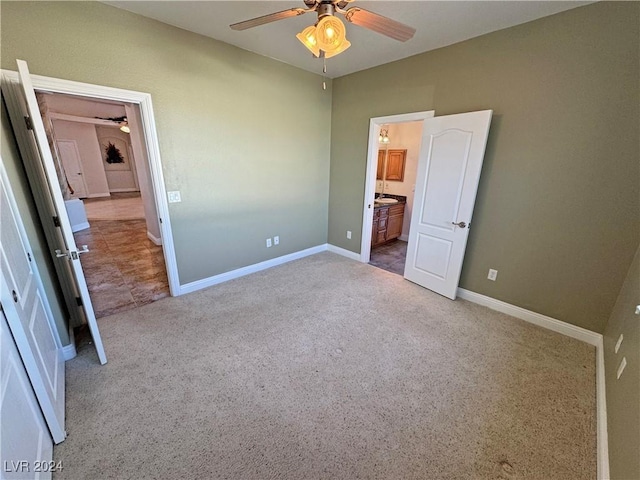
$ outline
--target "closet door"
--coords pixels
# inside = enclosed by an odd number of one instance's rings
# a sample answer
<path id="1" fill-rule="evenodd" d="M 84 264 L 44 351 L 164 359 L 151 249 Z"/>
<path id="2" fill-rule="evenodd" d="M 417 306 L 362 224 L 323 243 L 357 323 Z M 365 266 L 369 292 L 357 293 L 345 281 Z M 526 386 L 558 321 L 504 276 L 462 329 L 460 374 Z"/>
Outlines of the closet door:
<path id="1" fill-rule="evenodd" d="M 0 230 L 0 302 L 21 358 L 52 437 L 56 443 L 63 441 L 66 435 L 64 427 L 65 419 L 64 391 L 65 373 L 62 348 L 48 301 L 44 292 L 40 277 L 18 209 L 3 166 L 0 162 L 0 222 L 2 226 Z"/>
<path id="2" fill-rule="evenodd" d="M 51 467 L 56 467 L 51 463 L 53 452 L 53 443 L 7 323 L 3 312 L 0 311 L 0 466 L 2 470 L 1 479 L 44 479 L 51 478 Z M 36 468 L 46 471 L 36 473 Z"/>

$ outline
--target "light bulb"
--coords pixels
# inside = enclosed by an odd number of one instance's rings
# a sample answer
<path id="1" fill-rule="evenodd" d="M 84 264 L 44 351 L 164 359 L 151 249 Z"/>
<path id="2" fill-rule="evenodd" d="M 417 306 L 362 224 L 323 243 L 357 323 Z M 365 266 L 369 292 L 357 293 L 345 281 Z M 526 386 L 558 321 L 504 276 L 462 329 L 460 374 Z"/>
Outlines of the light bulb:
<path id="1" fill-rule="evenodd" d="M 125 133 L 130 133 L 130 128 L 129 126 L 125 124 L 120 127 L 120 130 Z"/>
<path id="2" fill-rule="evenodd" d="M 322 18 L 321 18 L 316 27 L 316 37 L 319 48 L 325 52 L 327 58 L 336 55 L 350 46 L 350 43 L 346 40 L 345 33 L 345 25 L 335 16 L 328 15 Z"/>
<path id="3" fill-rule="evenodd" d="M 316 30 L 316 26 L 309 26 L 299 33 L 296 36 L 304 46 L 312 52 L 316 57 L 320 57 L 320 50 L 317 45 Z"/>

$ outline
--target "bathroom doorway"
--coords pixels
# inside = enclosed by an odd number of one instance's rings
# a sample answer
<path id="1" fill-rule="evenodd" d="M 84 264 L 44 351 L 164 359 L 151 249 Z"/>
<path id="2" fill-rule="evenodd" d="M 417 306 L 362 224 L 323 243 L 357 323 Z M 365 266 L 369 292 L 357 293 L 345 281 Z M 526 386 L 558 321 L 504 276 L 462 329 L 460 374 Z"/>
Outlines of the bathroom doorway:
<path id="1" fill-rule="evenodd" d="M 432 116 L 432 112 L 422 112 L 422 118 L 414 119 L 418 114 L 408 114 L 414 117 L 406 120 L 404 115 L 375 119 L 378 132 L 370 141 L 370 149 L 374 150 L 375 166 L 374 176 L 367 175 L 369 180 L 367 185 L 374 195 L 371 207 L 372 219 L 369 229 L 363 228 L 363 232 L 372 232 L 365 239 L 363 234 L 363 253 L 367 249 L 368 257 L 365 261 L 374 266 L 396 274 L 403 275 L 404 271 L 415 188 L 418 163 L 422 139 L 423 119 Z"/>

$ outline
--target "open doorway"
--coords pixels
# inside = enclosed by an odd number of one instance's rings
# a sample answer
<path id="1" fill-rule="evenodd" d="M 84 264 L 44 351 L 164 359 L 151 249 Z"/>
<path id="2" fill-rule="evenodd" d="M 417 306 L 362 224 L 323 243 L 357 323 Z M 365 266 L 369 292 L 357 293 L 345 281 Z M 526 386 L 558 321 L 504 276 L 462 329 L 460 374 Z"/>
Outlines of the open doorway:
<path id="1" fill-rule="evenodd" d="M 418 162 L 422 139 L 423 120 L 434 116 L 434 111 L 428 111 L 373 118 L 370 122 L 367 171 L 365 190 L 365 206 L 363 218 L 363 231 L 361 249 L 361 261 L 403 276 L 412 213 Z"/>
<path id="2" fill-rule="evenodd" d="M 418 162 L 422 138 L 423 120 L 394 123 L 382 125 L 378 139 L 378 149 L 375 190 L 374 213 L 371 238 L 370 264 L 396 274 L 403 275 L 405 264 L 410 223 L 413 205 Z"/>
<path id="3" fill-rule="evenodd" d="M 147 304 L 170 295 L 167 273 L 163 258 L 162 241 L 143 135 L 135 119 L 140 117 L 138 105 L 49 92 L 37 92 L 38 102 L 56 167 L 56 171 L 76 243 L 87 248 L 82 263 L 96 319 Z"/>

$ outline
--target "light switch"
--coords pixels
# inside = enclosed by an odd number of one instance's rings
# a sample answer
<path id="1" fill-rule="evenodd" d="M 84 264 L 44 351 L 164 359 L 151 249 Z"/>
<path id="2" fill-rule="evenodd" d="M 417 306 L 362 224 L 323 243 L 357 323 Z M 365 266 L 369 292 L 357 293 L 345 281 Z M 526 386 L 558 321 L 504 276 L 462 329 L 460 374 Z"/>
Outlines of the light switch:
<path id="1" fill-rule="evenodd" d="M 168 193 L 167 191 L 168 198 L 168 202 L 171 203 L 177 203 L 181 202 L 181 198 L 180 191 L 169 191 Z"/>

